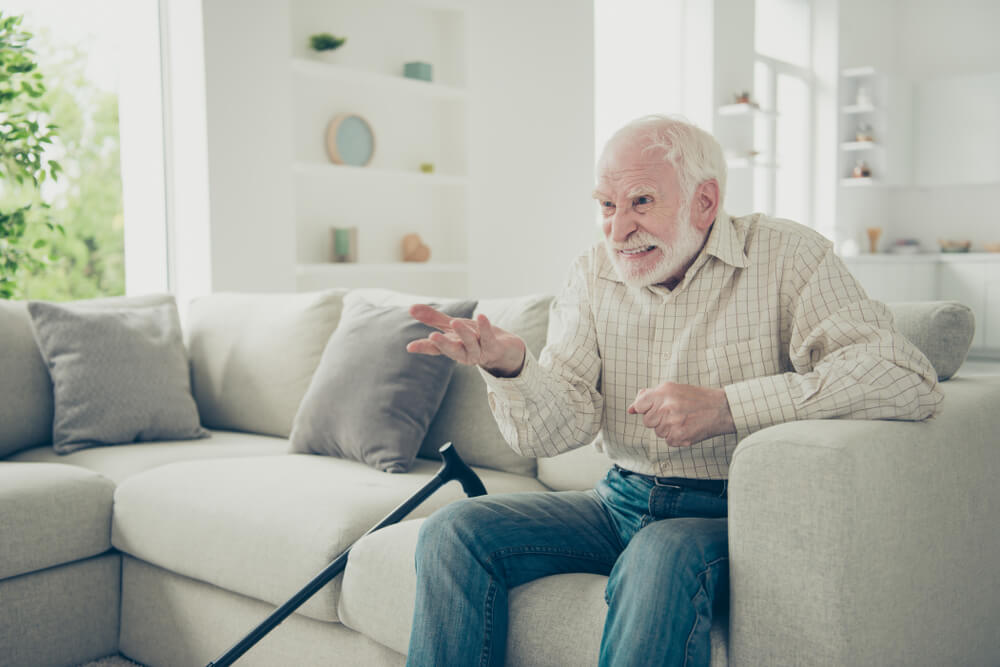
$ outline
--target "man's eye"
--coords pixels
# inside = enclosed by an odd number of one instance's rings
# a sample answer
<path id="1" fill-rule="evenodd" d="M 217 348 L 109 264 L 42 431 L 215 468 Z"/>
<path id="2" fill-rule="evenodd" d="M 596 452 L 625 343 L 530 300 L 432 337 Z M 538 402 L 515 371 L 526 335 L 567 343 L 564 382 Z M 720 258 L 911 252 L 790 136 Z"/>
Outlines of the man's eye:
<path id="1" fill-rule="evenodd" d="M 612 202 L 608 201 L 603 201 L 599 203 L 603 214 L 607 215 L 611 214 L 615 210 L 615 206 Z"/>
<path id="2" fill-rule="evenodd" d="M 640 196 L 634 199 L 634 205 L 637 207 L 650 205 L 653 202 L 652 197 L 648 196 Z"/>

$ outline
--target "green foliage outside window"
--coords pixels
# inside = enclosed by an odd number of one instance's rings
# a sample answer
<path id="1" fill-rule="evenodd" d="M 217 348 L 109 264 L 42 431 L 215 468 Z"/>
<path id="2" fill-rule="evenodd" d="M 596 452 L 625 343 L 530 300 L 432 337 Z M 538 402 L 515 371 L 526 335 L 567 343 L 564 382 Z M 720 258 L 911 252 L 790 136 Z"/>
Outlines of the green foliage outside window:
<path id="1" fill-rule="evenodd" d="M 13 199 L 19 204 L 12 204 L 6 196 L 0 206 L 0 299 L 21 296 L 19 281 L 25 272 L 41 269 L 48 259 L 40 250 L 47 245 L 47 238 L 28 239 L 31 226 L 41 222 L 50 230 L 57 228 L 43 213 L 47 206 L 40 201 L 25 202 L 24 193 L 37 191 L 46 178 L 56 178 L 61 168 L 57 162 L 44 159 L 46 145 L 53 143 L 55 124 L 42 125 L 40 119 L 45 117 L 47 109 L 41 99 L 46 89 L 28 43 L 33 36 L 20 28 L 22 17 L 6 17 L 0 12 L 0 180 L 17 195 Z"/>
<path id="2" fill-rule="evenodd" d="M 60 60 L 46 58 L 45 85 L 36 102 L 58 129 L 58 150 L 63 154 L 65 169 L 56 162 L 56 174 L 49 172 L 49 179 L 62 172 L 58 184 L 39 176 L 37 185 L 31 179 L 19 184 L 8 179 L 0 180 L 0 216 L 22 207 L 30 220 L 16 242 L 7 244 L 21 252 L 34 253 L 35 259 L 19 265 L 16 281 L 17 289 L 3 298 L 25 298 L 61 301 L 124 294 L 124 223 L 122 205 L 117 94 L 98 89 L 84 74 L 86 55 L 74 47 Z M 4 243 L 7 229 L 0 231 L 0 244 Z M 0 119 L 7 109 L 0 100 Z M 49 254 L 39 256 L 41 249 L 47 249 Z"/>

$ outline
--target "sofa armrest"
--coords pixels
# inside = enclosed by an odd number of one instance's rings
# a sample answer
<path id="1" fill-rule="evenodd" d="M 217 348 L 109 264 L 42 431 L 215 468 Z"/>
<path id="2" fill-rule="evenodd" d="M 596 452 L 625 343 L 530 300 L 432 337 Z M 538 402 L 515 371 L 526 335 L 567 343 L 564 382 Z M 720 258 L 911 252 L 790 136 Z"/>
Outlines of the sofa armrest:
<path id="1" fill-rule="evenodd" d="M 729 506 L 731 577 L 730 665 L 897 665 L 991 664 L 1000 653 L 1000 576 L 994 562 L 1000 550 L 1000 444 L 1000 378 L 980 378 L 943 382 L 946 398 L 941 414 L 926 422 L 834 420 L 787 423 L 759 431 L 739 444 L 730 467 Z"/>

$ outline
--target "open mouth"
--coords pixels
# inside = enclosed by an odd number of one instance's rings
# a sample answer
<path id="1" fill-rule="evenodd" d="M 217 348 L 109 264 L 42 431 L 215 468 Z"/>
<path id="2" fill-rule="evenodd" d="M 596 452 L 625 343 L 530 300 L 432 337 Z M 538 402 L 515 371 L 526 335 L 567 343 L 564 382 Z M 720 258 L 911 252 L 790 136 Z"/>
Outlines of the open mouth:
<path id="1" fill-rule="evenodd" d="M 651 245 L 642 247 L 617 251 L 622 255 L 626 257 L 636 257 L 644 255 L 656 249 L 656 245 Z"/>

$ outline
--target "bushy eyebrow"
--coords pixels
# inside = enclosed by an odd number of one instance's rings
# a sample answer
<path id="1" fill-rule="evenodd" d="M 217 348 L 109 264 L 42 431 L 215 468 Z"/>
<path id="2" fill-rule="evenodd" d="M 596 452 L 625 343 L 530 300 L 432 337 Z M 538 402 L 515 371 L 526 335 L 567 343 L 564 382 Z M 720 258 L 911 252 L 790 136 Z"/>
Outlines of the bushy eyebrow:
<path id="1" fill-rule="evenodd" d="M 592 191 L 592 198 L 599 200 L 606 200 L 608 199 L 604 194 L 597 190 Z"/>
<path id="2" fill-rule="evenodd" d="M 646 196 L 655 195 L 655 190 L 649 187 L 641 186 L 643 187 L 632 188 L 627 195 L 627 199 L 632 199 L 636 198 L 640 196 Z"/>

